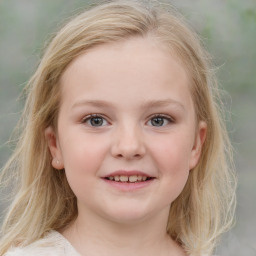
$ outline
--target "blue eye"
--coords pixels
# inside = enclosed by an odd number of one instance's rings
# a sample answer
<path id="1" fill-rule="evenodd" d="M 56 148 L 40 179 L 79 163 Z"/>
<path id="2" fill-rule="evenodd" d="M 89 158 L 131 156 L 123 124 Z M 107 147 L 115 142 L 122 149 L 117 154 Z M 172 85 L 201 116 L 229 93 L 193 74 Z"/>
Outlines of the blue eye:
<path id="1" fill-rule="evenodd" d="M 87 117 L 82 120 L 82 123 L 85 123 L 89 125 L 90 126 L 95 127 L 99 127 L 107 125 L 107 123 L 106 119 L 103 118 L 103 117 L 96 115 L 91 115 Z"/>
<path id="2" fill-rule="evenodd" d="M 148 124 L 151 126 L 160 127 L 165 126 L 174 121 L 169 117 L 161 115 L 156 115 L 148 121 Z"/>

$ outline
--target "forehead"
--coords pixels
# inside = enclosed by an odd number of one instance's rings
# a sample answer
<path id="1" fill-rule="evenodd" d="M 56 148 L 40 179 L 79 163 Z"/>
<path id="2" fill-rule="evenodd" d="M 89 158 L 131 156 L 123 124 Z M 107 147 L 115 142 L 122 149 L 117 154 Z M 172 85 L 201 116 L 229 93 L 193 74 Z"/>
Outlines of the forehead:
<path id="1" fill-rule="evenodd" d="M 93 65 L 97 63 L 101 63 L 106 62 L 109 55 L 113 55 L 112 62 L 116 59 L 118 51 L 126 60 L 131 60 L 135 63 L 138 58 L 138 53 L 140 56 L 144 55 L 144 58 L 159 59 L 159 56 L 163 60 L 167 61 L 171 59 L 178 63 L 180 67 L 186 71 L 185 67 L 184 62 L 180 56 L 176 52 L 175 47 L 168 43 L 162 41 L 160 37 L 149 34 L 144 37 L 140 36 L 133 36 L 126 38 L 117 41 L 100 44 L 92 47 L 83 52 L 74 59 L 73 60 L 64 71 L 61 77 L 65 76 L 66 71 L 71 69 L 70 66 L 78 65 L 84 61 L 83 65 L 85 64 L 84 60 L 86 59 L 88 63 Z"/>
<path id="2" fill-rule="evenodd" d="M 125 99 L 127 94 L 142 94 L 143 98 L 149 97 L 153 98 L 169 92 L 174 99 L 185 96 L 190 99 L 190 82 L 186 71 L 174 54 L 161 43 L 151 37 L 144 38 L 136 37 L 124 41 L 100 45 L 91 49 L 87 52 L 80 55 L 70 64 L 62 76 L 61 81 L 63 96 L 68 97 L 82 95 L 82 89 L 88 95 L 96 96 L 98 90 L 106 99 L 114 94 L 111 90 L 119 93 L 120 100 Z"/>

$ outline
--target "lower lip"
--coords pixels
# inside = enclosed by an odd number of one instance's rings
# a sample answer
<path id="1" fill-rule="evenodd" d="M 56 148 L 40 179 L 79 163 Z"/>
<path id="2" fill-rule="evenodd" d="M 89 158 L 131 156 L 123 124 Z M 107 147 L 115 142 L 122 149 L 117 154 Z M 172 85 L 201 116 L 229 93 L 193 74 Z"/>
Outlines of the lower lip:
<path id="1" fill-rule="evenodd" d="M 121 191 L 133 191 L 141 189 L 146 187 L 153 183 L 155 179 L 151 179 L 146 181 L 140 182 L 118 182 L 106 179 L 103 179 L 106 183 L 115 188 Z"/>

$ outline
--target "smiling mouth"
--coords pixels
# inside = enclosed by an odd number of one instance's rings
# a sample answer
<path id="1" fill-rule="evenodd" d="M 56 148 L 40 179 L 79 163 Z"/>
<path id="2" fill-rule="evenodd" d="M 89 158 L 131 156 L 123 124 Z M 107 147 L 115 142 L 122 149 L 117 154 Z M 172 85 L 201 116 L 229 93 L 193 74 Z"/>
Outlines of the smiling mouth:
<path id="1" fill-rule="evenodd" d="M 154 179 L 153 177 L 149 177 L 141 175 L 129 175 L 131 176 L 123 175 L 116 175 L 112 176 L 106 177 L 104 179 L 111 181 L 122 183 L 135 183 L 148 181 Z"/>

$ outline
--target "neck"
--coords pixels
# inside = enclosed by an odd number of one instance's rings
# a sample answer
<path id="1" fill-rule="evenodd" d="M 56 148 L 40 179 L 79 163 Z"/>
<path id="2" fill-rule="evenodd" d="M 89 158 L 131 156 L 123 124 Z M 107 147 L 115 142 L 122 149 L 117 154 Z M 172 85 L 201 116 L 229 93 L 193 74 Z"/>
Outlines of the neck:
<path id="1" fill-rule="evenodd" d="M 156 216 L 151 217 L 138 221 L 135 223 L 120 223 L 108 220 L 94 214 L 87 213 L 83 219 L 80 214 L 71 226 L 66 229 L 62 233 L 71 243 L 82 256 L 88 255 L 91 256 L 99 256 L 97 255 L 106 256 L 121 256 L 119 255 L 128 256 L 132 255 L 147 256 L 155 255 L 162 256 L 173 255 L 181 256 L 185 255 L 181 248 L 167 235 L 166 230 L 169 209 L 165 209 Z"/>

